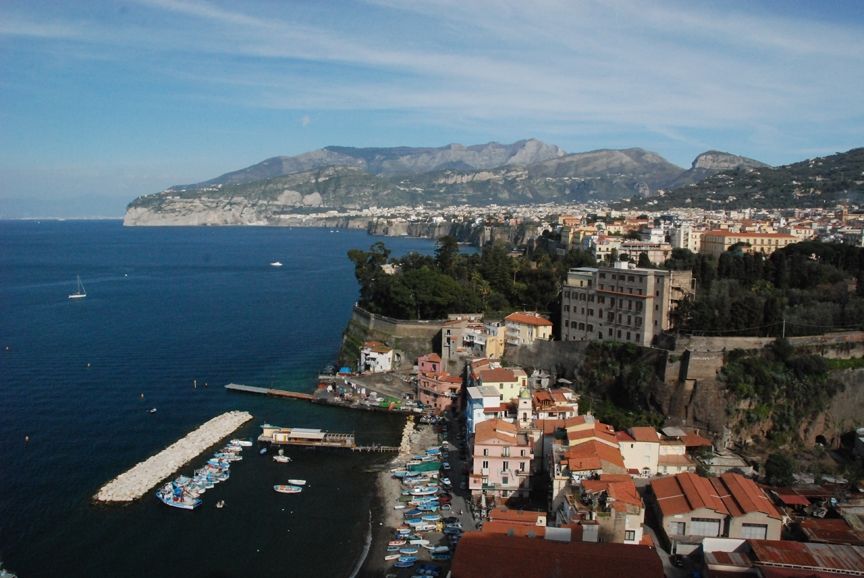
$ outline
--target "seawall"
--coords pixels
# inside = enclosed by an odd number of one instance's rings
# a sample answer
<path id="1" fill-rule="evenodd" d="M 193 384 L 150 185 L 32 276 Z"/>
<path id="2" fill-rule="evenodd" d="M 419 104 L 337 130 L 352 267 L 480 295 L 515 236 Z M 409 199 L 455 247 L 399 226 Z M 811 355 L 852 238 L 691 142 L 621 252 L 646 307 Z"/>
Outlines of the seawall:
<path id="1" fill-rule="evenodd" d="M 252 419 L 252 415 L 247 412 L 231 411 L 209 420 L 179 440 L 158 453 L 121 474 L 101 488 L 93 499 L 100 502 L 126 502 L 138 499 L 166 478 L 220 440 L 233 432 L 243 424 Z"/>

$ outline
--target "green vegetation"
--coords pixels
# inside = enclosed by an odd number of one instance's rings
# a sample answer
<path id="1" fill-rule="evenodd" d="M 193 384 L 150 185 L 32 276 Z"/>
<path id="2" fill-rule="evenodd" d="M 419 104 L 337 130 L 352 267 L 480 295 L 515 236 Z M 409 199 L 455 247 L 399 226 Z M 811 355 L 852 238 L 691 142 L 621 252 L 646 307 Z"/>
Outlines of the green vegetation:
<path id="1" fill-rule="evenodd" d="M 674 207 L 698 207 L 715 209 L 813 207 L 821 206 L 830 207 L 847 200 L 858 201 L 864 197 L 861 175 L 864 170 L 864 148 L 857 148 L 846 152 L 778 167 L 741 168 L 712 175 L 698 183 L 678 188 L 661 197 L 634 200 L 634 205 L 641 206 L 651 201 L 653 211 Z"/>
<path id="2" fill-rule="evenodd" d="M 769 437 L 774 444 L 781 445 L 797 440 L 799 426 L 809 418 L 825 409 L 830 401 L 841 389 L 840 385 L 828 379 L 829 366 L 824 358 L 814 355 L 797 353 L 788 341 L 779 339 L 761 351 L 734 350 L 728 354 L 720 378 L 725 382 L 729 396 L 729 413 L 738 418 L 739 424 L 745 427 L 770 422 L 771 426 Z M 746 409 L 738 409 L 741 402 L 749 402 Z"/>
<path id="3" fill-rule="evenodd" d="M 794 459 L 788 455 L 783 453 L 771 453 L 768 457 L 765 463 L 764 470 L 764 477 L 767 484 L 775 486 L 788 486 L 794 484 L 794 479 L 793 475 L 796 468 Z"/>
<path id="4" fill-rule="evenodd" d="M 390 252 L 383 243 L 375 243 L 368 252 L 354 249 L 347 254 L 355 266 L 355 274 L 360 286 L 360 306 L 371 312 L 403 319 L 441 319 L 449 313 L 472 312 L 502 313 L 520 309 L 558 312 L 557 300 L 561 278 L 569 267 L 593 264 L 593 257 L 580 251 L 574 251 L 563 257 L 558 257 L 544 249 L 543 243 L 525 255 L 512 257 L 504 244 L 488 244 L 479 254 L 467 255 L 460 253 L 456 240 L 449 236 L 440 238 L 434 257 L 412 253 L 398 260 L 390 260 Z M 387 275 L 382 267 L 385 263 L 393 266 L 396 272 Z"/>
<path id="5" fill-rule="evenodd" d="M 864 325 L 864 249 L 849 245 L 809 241 L 788 246 L 775 252 L 767 258 L 760 253 L 750 254 L 732 248 L 721 256 L 717 262 L 703 255 L 696 255 L 685 249 L 676 249 L 664 266 L 673 269 L 692 269 L 697 283 L 696 299 L 685 300 L 676 313 L 679 330 L 687 332 L 714 334 L 769 336 L 788 336 L 813 334 L 835 329 L 861 329 Z"/>
<path id="6" fill-rule="evenodd" d="M 579 372 L 575 387 L 582 396 L 581 412 L 590 411 L 600 420 L 618 429 L 639 425 L 662 425 L 665 416 L 649 408 L 655 407 L 650 392 L 656 389 L 658 378 L 657 365 L 662 360 L 655 352 L 632 344 L 609 342 L 593 342 L 587 345 L 584 362 Z"/>

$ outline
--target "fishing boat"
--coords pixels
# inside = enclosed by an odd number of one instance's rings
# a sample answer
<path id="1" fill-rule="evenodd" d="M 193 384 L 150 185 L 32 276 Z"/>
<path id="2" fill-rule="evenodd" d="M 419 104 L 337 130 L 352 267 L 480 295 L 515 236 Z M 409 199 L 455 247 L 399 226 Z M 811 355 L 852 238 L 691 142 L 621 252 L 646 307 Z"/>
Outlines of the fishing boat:
<path id="1" fill-rule="evenodd" d="M 410 544 L 413 545 L 426 547 L 430 542 L 429 540 L 425 539 L 417 538 L 419 539 L 414 539 L 409 541 Z"/>
<path id="2" fill-rule="evenodd" d="M 86 297 L 86 291 L 81 281 L 80 274 L 77 278 L 77 283 L 75 292 L 68 295 L 68 299 L 82 299 Z"/>
<path id="3" fill-rule="evenodd" d="M 415 556 L 408 555 L 404 555 L 399 557 L 399 562 L 405 562 L 405 563 L 409 562 L 413 564 L 413 563 L 417 561 L 417 557 Z"/>
<path id="4" fill-rule="evenodd" d="M 389 561 L 398 559 L 401 556 L 397 553 L 395 554 L 387 554 L 384 559 L 386 560 L 384 561 Z"/>
<path id="5" fill-rule="evenodd" d="M 302 479 L 289 479 L 288 482 L 289 484 L 297 486 L 303 486 L 306 484 L 306 480 Z"/>
<path id="6" fill-rule="evenodd" d="M 216 504 L 216 508 L 220 508 L 219 509 L 223 508 L 225 504 L 224 500 L 219 500 Z"/>
<path id="7" fill-rule="evenodd" d="M 273 455 L 273 460 L 279 463 L 287 463 L 291 462 L 291 458 L 287 456 L 281 455 L 275 455 L 274 457 Z"/>
<path id="8" fill-rule="evenodd" d="M 267 452 L 268 451 L 266 447 L 262 447 L 259 451 L 260 456 L 261 455 L 265 455 Z"/>
<path id="9" fill-rule="evenodd" d="M 157 408 L 150 408 L 152 409 L 148 410 L 148 413 L 152 414 L 157 412 Z"/>
<path id="10" fill-rule="evenodd" d="M 233 439 L 229 441 L 233 445 L 235 445 L 243 447 L 251 447 L 253 444 L 253 442 L 249 440 L 235 439 Z"/>
<path id="11" fill-rule="evenodd" d="M 417 554 L 419 550 L 417 547 L 405 547 L 407 548 L 402 548 L 398 551 L 402 554 L 406 555 L 410 555 Z"/>
<path id="12" fill-rule="evenodd" d="M 270 266 L 273 267 L 281 267 L 284 265 L 279 261 L 272 261 L 274 262 L 270 262 Z"/>
<path id="13" fill-rule="evenodd" d="M 394 505 L 394 509 L 397 510 L 401 510 L 406 508 L 406 505 L 401 503 L 399 504 Z"/>
<path id="14" fill-rule="evenodd" d="M 183 488 L 172 482 L 157 491 L 156 496 L 165 504 L 172 507 L 182 509 L 191 510 L 196 508 L 202 504 L 202 499 L 188 495 Z"/>
<path id="15" fill-rule="evenodd" d="M 433 514 L 429 515 L 425 515 L 421 516 L 421 520 L 428 522 L 433 522 L 441 520 L 442 518 L 440 515 L 436 514 Z"/>
<path id="16" fill-rule="evenodd" d="M 298 486 L 292 485 L 274 485 L 273 487 L 276 492 L 290 494 L 294 494 L 302 492 L 303 488 Z"/>
<path id="17" fill-rule="evenodd" d="M 402 539 L 398 540 L 393 540 L 388 543 L 389 546 L 402 546 L 406 544 L 406 540 Z"/>

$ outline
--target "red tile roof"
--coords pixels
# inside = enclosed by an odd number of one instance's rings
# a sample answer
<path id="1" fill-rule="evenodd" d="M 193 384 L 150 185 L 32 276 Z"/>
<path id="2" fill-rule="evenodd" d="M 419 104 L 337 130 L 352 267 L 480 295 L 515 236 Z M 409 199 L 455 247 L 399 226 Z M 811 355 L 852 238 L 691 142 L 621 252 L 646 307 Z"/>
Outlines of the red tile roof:
<path id="1" fill-rule="evenodd" d="M 434 362 L 441 362 L 441 357 L 437 354 L 433 352 L 420 357 L 419 359 L 423 361 Z"/>
<path id="2" fill-rule="evenodd" d="M 526 524 L 518 523 L 506 520 L 490 520 L 483 524 L 481 532 L 485 533 L 500 534 L 511 536 L 534 538 L 544 538 L 546 527 L 533 524 Z"/>
<path id="3" fill-rule="evenodd" d="M 560 542 L 543 539 L 511 536 L 482 532 L 469 532 L 464 534 L 455 553 L 451 570 L 453 578 L 545 578 L 553 577 L 570 578 L 619 578 L 626 576 L 645 578 L 664 578 L 662 563 L 655 549 L 645 546 L 608 543 Z"/>
<path id="4" fill-rule="evenodd" d="M 809 542 L 821 542 L 839 544 L 846 544 L 864 546 L 864 535 L 856 531 L 843 519 L 826 519 L 806 518 L 799 521 L 799 525 Z"/>
<path id="5" fill-rule="evenodd" d="M 517 427 L 513 424 L 504 420 L 498 419 L 492 419 L 478 423 L 475 428 L 475 444 L 482 444 L 491 442 L 495 440 L 513 444 L 517 444 L 518 439 L 516 435 L 517 431 Z"/>
<path id="6" fill-rule="evenodd" d="M 731 236 L 740 237 L 765 238 L 783 238 L 794 239 L 794 236 L 786 234 L 776 233 L 766 233 L 744 232 L 736 232 L 725 230 L 712 230 L 703 232 L 703 240 L 706 236 L 725 237 Z"/>
<path id="7" fill-rule="evenodd" d="M 536 525 L 538 517 L 546 518 L 546 512 L 526 510 L 516 510 L 508 508 L 504 506 L 498 506 L 489 512 L 489 516 L 491 520 L 496 521 L 532 525 Z"/>
<path id="8" fill-rule="evenodd" d="M 479 378 L 485 383 L 512 382 L 516 382 L 517 378 L 515 374 L 511 369 L 503 368 L 496 368 L 492 369 L 479 370 L 478 374 Z"/>
<path id="9" fill-rule="evenodd" d="M 654 442 L 659 443 L 659 436 L 655 428 L 645 426 L 631 427 L 630 432 L 636 442 Z"/>
<path id="10" fill-rule="evenodd" d="M 604 462 L 611 465 L 617 466 L 623 470 L 625 469 L 624 463 L 620 451 L 617 447 L 612 447 L 593 440 L 568 448 L 565 453 L 565 460 L 569 463 L 568 467 L 573 471 L 580 471 L 594 469 L 602 469 Z"/>
<path id="11" fill-rule="evenodd" d="M 704 478 L 692 473 L 683 473 L 676 475 L 651 481 L 651 486 L 663 515 L 667 516 L 685 513 L 704 508 L 735 517 L 759 511 L 772 518 L 783 518 L 762 490 L 752 481 L 739 474 L 727 473 L 717 478 Z"/>
<path id="12" fill-rule="evenodd" d="M 521 312 L 516 312 L 505 317 L 505 321 L 526 325 L 543 326 L 553 326 L 552 322 L 536 314 L 525 313 Z"/>

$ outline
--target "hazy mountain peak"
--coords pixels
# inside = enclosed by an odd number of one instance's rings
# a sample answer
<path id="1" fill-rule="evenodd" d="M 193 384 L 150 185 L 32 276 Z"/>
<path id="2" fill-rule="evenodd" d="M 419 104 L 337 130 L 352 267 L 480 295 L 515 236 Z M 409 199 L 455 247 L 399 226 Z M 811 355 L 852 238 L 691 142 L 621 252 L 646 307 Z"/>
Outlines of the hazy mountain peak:
<path id="1" fill-rule="evenodd" d="M 690 169 L 698 169 L 714 171 L 730 170 L 743 167 L 748 168 L 765 167 L 769 165 L 753 159 L 725 152 L 714 150 L 709 150 L 698 155 L 694 160 Z"/>

